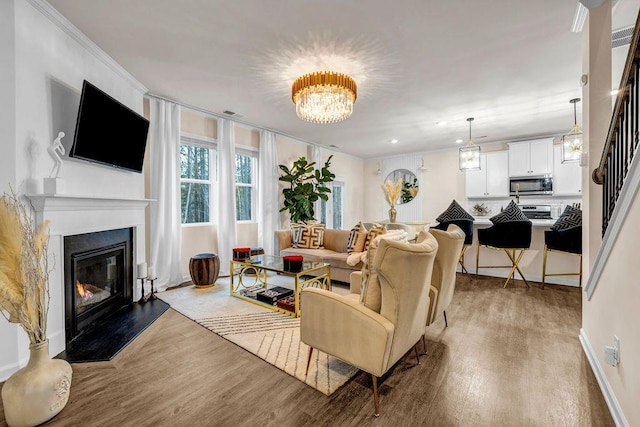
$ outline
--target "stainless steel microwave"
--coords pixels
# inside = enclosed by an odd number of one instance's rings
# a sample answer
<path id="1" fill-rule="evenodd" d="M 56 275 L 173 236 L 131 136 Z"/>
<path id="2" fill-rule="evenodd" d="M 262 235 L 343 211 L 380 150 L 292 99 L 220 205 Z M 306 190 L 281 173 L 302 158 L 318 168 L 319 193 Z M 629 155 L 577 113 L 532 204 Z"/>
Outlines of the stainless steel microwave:
<path id="1" fill-rule="evenodd" d="M 517 195 L 548 195 L 553 193 L 553 178 L 551 174 L 546 174 L 544 175 L 522 177 L 514 177 L 510 178 L 510 195 L 514 196 Z"/>

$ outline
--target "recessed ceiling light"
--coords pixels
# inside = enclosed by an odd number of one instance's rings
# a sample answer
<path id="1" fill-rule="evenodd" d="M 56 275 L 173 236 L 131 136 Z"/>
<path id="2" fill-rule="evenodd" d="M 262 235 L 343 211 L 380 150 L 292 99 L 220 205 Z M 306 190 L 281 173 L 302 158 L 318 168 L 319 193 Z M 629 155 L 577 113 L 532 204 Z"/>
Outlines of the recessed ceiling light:
<path id="1" fill-rule="evenodd" d="M 613 90 L 610 92 L 611 96 L 616 96 L 618 94 L 619 90 L 615 89 L 616 90 Z"/>
<path id="2" fill-rule="evenodd" d="M 445 121 L 440 121 L 436 123 L 438 124 L 436 125 L 440 126 L 444 126 L 448 123 Z"/>
<path id="3" fill-rule="evenodd" d="M 458 139 L 454 142 L 458 143 L 462 143 L 464 141 L 462 139 Z"/>
<path id="4" fill-rule="evenodd" d="M 390 141 L 393 145 L 394 144 L 398 143 L 398 139 L 393 139 Z"/>

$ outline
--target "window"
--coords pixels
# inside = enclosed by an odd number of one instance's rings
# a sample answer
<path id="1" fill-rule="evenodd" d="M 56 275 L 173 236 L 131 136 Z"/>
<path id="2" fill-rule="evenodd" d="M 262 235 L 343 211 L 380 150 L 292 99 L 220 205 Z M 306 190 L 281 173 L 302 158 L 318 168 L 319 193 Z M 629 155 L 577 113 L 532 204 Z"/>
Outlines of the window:
<path id="1" fill-rule="evenodd" d="M 216 221 L 216 211 L 215 207 L 218 202 L 215 192 L 217 177 L 217 152 L 214 140 L 197 137 L 182 135 L 180 149 L 181 219 L 182 224 L 203 223 L 211 223 Z M 236 221 L 254 221 L 257 201 L 256 183 L 257 179 L 257 153 L 241 148 L 237 148 L 235 159 L 236 205 Z"/>
<path id="2" fill-rule="evenodd" d="M 338 229 L 342 229 L 343 225 L 344 188 L 345 182 L 341 179 L 337 179 L 329 184 L 331 191 L 328 202 L 321 200 L 320 203 L 320 221 L 326 225 L 326 228 Z"/>
<path id="3" fill-rule="evenodd" d="M 235 157 L 236 171 L 236 221 L 250 221 L 254 220 L 256 208 L 256 195 L 255 191 L 256 171 L 256 167 L 257 161 L 255 153 L 243 150 L 238 150 Z"/>
<path id="4" fill-rule="evenodd" d="M 181 207 L 181 220 L 182 224 L 211 222 L 212 173 L 213 157 L 214 150 L 205 146 L 185 144 L 185 138 L 183 138 L 183 143 L 180 147 L 180 165 Z"/>

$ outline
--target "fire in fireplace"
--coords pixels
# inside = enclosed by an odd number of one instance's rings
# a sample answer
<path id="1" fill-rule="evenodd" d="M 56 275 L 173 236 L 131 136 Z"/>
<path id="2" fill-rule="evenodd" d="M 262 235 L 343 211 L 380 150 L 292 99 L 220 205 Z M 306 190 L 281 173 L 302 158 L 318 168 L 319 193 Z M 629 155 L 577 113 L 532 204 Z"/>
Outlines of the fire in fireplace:
<path id="1" fill-rule="evenodd" d="M 134 231 L 130 228 L 67 236 L 64 239 L 66 339 L 68 343 L 97 322 L 132 302 L 133 280 L 132 236 Z"/>

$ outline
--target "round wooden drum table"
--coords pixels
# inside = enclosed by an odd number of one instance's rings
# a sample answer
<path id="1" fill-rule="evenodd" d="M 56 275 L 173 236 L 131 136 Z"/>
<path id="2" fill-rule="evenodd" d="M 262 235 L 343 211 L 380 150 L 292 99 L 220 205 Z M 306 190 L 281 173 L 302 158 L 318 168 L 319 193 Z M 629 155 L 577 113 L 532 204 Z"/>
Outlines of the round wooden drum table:
<path id="1" fill-rule="evenodd" d="M 214 285 L 218 277 L 220 265 L 218 255 L 211 253 L 201 253 L 191 257 L 189 265 L 190 276 L 195 286 L 199 288 L 210 287 Z"/>

